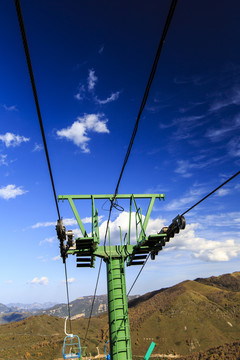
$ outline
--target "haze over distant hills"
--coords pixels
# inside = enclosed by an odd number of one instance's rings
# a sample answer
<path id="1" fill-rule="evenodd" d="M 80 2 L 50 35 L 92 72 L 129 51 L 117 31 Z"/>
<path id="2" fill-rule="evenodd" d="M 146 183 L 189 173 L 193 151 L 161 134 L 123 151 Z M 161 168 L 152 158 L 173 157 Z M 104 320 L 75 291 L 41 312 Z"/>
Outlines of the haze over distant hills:
<path id="1" fill-rule="evenodd" d="M 16 303 L 12 303 L 6 304 L 7 307 L 13 309 L 11 308 L 16 308 L 21 310 L 25 310 L 29 312 L 34 311 L 45 309 L 49 308 L 56 305 L 56 302 L 48 302 L 44 303 L 34 303 L 30 304 Z"/>
<path id="2" fill-rule="evenodd" d="M 38 303 L 28 304 L 16 303 L 12 303 L 5 305 L 0 303 L 0 324 L 8 323 L 14 321 L 19 321 L 33 315 L 39 315 L 43 314 L 56 316 L 59 317 L 64 317 L 68 316 L 68 310 L 66 304 L 57 304 L 49 302 L 42 304 Z M 92 302 L 93 296 L 83 296 L 85 297 L 80 297 L 70 303 L 71 315 L 72 319 L 76 319 L 80 317 L 88 317 L 90 313 Z M 93 316 L 96 316 L 107 311 L 107 295 L 101 295 L 96 297 L 93 309 Z M 130 296 L 129 299 L 130 300 L 135 298 L 139 296 Z"/>
<path id="3" fill-rule="evenodd" d="M 49 302 L 47 303 L 42 303 L 44 304 L 37 303 L 29 304 L 15 303 L 11 303 L 6 305 L 2 304 L 0 304 L 0 324 L 9 323 L 13 321 L 19 321 L 24 319 L 34 314 L 38 313 L 42 310 L 50 307 L 56 304 L 56 303 Z"/>

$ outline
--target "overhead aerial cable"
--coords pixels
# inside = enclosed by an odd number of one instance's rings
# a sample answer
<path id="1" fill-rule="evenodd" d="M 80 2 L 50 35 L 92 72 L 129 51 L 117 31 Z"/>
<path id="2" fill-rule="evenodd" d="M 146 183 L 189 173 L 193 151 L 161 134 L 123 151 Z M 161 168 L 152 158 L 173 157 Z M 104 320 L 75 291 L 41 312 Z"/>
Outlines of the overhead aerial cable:
<path id="1" fill-rule="evenodd" d="M 18 20 L 22 38 L 29 73 L 35 102 L 37 113 L 43 141 L 48 167 L 50 177 L 57 211 L 58 217 L 58 222 L 62 221 L 61 218 L 57 199 L 54 182 L 51 166 L 47 145 L 43 124 L 37 92 L 33 71 L 30 54 L 27 39 L 21 8 L 20 4 L 20 0 L 15 0 L 16 12 L 17 12 Z M 70 325 L 71 330 L 71 321 L 70 312 L 69 295 L 68 290 L 67 273 L 66 264 L 64 258 L 65 267 L 65 271 L 66 285 L 67 293 L 68 309 Z"/>
<path id="2" fill-rule="evenodd" d="M 127 296 L 129 296 L 131 291 L 132 291 L 133 288 L 137 280 L 146 264 L 151 254 L 152 253 L 149 253 L 143 264 L 136 277 L 132 285 L 127 294 Z"/>
<path id="3" fill-rule="evenodd" d="M 216 192 L 240 174 L 240 171 L 239 171 L 236 173 L 212 191 L 209 193 L 196 203 L 180 215 L 178 215 L 175 219 L 174 218 L 172 223 L 167 229 L 169 237 L 173 237 L 175 233 L 179 233 L 178 228 L 180 224 L 180 229 L 184 229 L 185 227 L 185 220 L 184 215 L 186 214 L 198 205 Z M 130 293 L 136 282 L 147 262 L 151 254 L 150 252 L 149 254 L 141 268 L 136 277 L 127 295 L 128 297 Z"/>
<path id="4" fill-rule="evenodd" d="M 83 347 L 84 346 L 87 339 L 87 336 L 89 328 L 92 315 L 93 311 L 93 309 L 95 301 L 97 290 L 100 276 L 102 264 L 102 258 L 101 258 L 98 272 L 97 279 L 96 283 L 95 288 L 94 294 L 91 306 L 90 314 L 89 317 L 86 331 L 83 343 Z"/>
<path id="5" fill-rule="evenodd" d="M 106 240 L 110 219 L 114 201 L 116 196 L 118 193 L 119 186 L 122 178 L 123 173 L 129 158 L 133 144 L 138 128 L 139 123 L 141 116 L 146 104 L 151 86 L 155 75 L 158 63 L 164 42 L 175 10 L 177 4 L 177 0 L 172 0 L 165 24 L 159 44 L 155 57 L 151 71 L 143 97 L 138 114 L 132 134 L 128 148 L 126 153 L 122 167 L 115 190 L 113 198 L 111 202 L 107 224 L 105 236 L 105 243 Z"/>
<path id="6" fill-rule="evenodd" d="M 184 215 L 187 213 L 199 204 L 209 197 L 225 185 L 232 180 L 237 176 L 240 174 L 240 171 L 239 171 L 236 173 L 228 179 L 223 183 L 216 188 L 207 195 L 204 197 L 202 199 L 192 206 L 187 210 L 183 213 L 181 214 Z"/>
<path id="7" fill-rule="evenodd" d="M 114 206 L 116 197 L 123 174 L 125 168 L 129 158 L 135 137 L 137 132 L 140 119 L 148 98 L 149 93 L 156 71 L 159 59 L 164 42 L 175 10 L 177 2 L 177 0 L 172 0 L 163 31 L 154 61 L 150 75 L 148 81 L 144 94 L 138 114 L 132 134 L 128 148 L 126 153 L 122 167 L 115 190 L 113 198 L 111 199 L 111 203 L 109 211 L 109 214 L 107 222 L 105 235 L 104 242 L 104 247 L 106 246 L 106 242 L 109 226 L 111 215 L 112 210 Z M 95 296 L 94 294 L 91 310 L 93 307 L 96 295 L 102 263 L 102 259 L 101 259 L 96 283 L 95 292 Z M 90 314 L 87 331 L 88 331 L 91 318 L 92 314 Z M 86 331 L 85 340 L 87 336 L 87 332 Z"/>
<path id="8" fill-rule="evenodd" d="M 130 141 L 124 160 L 120 174 L 115 191 L 115 196 L 117 195 L 119 187 L 124 170 L 129 158 L 135 137 L 137 132 L 140 119 L 141 116 L 146 104 L 151 86 L 155 75 L 158 63 L 164 42 L 174 13 L 177 4 L 177 0 L 172 0 L 165 24 L 161 38 L 159 44 L 151 71 L 146 88 L 144 94 L 139 111 L 135 124 L 133 132 Z"/>
<path id="9" fill-rule="evenodd" d="M 48 167 L 49 172 L 51 180 L 52 187 L 54 195 L 55 202 L 59 219 L 61 218 L 59 209 L 57 199 L 54 182 L 51 167 L 49 155 L 45 136 L 42 118 L 39 103 L 38 98 L 35 81 L 33 71 L 28 44 L 25 29 L 22 13 L 21 9 L 20 2 L 19 0 L 15 0 L 15 4 L 19 23 L 24 48 L 25 52 L 26 59 L 32 87 L 37 113 L 43 141 Z"/>

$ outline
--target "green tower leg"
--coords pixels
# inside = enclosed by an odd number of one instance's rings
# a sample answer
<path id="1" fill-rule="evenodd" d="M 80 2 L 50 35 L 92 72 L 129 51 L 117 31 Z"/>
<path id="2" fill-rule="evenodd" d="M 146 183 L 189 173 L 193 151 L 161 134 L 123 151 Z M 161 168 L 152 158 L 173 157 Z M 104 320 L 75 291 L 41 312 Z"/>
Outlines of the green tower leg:
<path id="1" fill-rule="evenodd" d="M 128 312 L 128 305 L 126 292 L 125 273 L 125 269 L 124 260 L 122 257 L 114 258 L 109 257 L 109 258 L 105 260 L 107 264 L 107 273 L 108 295 L 109 328 L 110 348 L 111 360 L 132 360 L 130 330 Z"/>

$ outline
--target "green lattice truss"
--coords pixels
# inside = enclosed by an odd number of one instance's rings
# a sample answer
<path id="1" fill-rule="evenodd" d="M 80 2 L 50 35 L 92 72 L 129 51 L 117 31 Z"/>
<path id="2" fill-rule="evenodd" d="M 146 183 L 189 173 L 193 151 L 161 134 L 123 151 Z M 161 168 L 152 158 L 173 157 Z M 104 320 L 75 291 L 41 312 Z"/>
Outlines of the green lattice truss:
<path id="1" fill-rule="evenodd" d="M 73 243 L 71 233 L 66 232 L 70 239 L 67 244 L 62 243 L 61 255 L 72 254 L 77 256 L 77 267 L 94 267 L 96 255 L 101 258 L 118 257 L 124 257 L 124 260 L 127 260 L 127 266 L 134 265 L 142 265 L 148 254 L 151 253 L 151 258 L 153 259 L 174 234 L 185 227 L 185 221 L 183 217 L 177 216 L 169 227 L 164 227 L 156 234 L 147 236 L 146 231 L 150 216 L 156 199 L 162 200 L 166 199 L 164 194 L 125 194 L 114 197 L 114 195 L 61 195 L 57 198 L 63 201 L 68 200 L 80 228 L 82 236 L 76 239 L 75 243 Z M 122 240 L 122 232 L 120 227 L 120 245 L 110 246 L 110 232 L 105 246 L 100 246 L 99 225 L 99 220 L 98 211 L 95 207 L 95 200 L 108 200 L 116 205 L 118 200 L 125 200 L 129 200 L 129 229 L 128 233 Z M 90 200 L 92 205 L 92 211 L 91 215 L 92 219 L 91 230 L 91 235 L 88 234 L 79 215 L 75 205 L 74 200 Z M 131 231 L 132 215 L 135 211 L 136 231 L 136 238 L 137 240 L 135 244 L 131 244 Z M 137 207 L 137 200 L 144 199 L 149 200 L 148 210 L 143 218 L 141 207 Z"/>

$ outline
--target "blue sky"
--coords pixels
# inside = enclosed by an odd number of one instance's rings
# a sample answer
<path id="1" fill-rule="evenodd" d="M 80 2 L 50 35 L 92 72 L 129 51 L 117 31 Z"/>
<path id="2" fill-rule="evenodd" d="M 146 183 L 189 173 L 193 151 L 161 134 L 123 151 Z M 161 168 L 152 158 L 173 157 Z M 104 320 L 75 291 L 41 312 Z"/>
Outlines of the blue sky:
<path id="1" fill-rule="evenodd" d="M 71 1 L 22 0 L 21 4 L 57 194 L 106 194 L 114 192 L 171 1 L 141 1 L 101 2 L 92 0 L 87 2 Z M 118 193 L 166 193 L 166 202 L 157 202 L 153 210 L 148 232 L 156 232 L 222 182 L 240 169 L 240 53 L 238 49 L 239 37 L 239 1 L 197 1 L 183 0 L 178 3 L 163 49 L 157 70 L 130 157 Z M 57 215 L 21 38 L 13 0 L 0 2 L 0 38 L 1 44 L 0 75 L 0 175 L 1 230 L 3 256 L 1 262 L 1 303 L 20 302 L 65 301 L 64 268 L 58 257 L 59 251 L 54 226 Z M 182 280 L 221 274 L 239 270 L 240 243 L 239 178 L 235 178 L 232 182 L 186 215 L 187 228 L 171 241 L 155 260 L 147 264 L 132 293 L 143 293 L 172 285 Z M 93 294 L 97 275 L 98 261 L 95 269 L 76 269 L 75 258 L 68 258 L 68 273 L 70 281 L 70 299 Z M 119 241 L 118 224 L 126 229 L 127 207 L 123 214 L 114 213 L 111 226 L 112 241 Z M 60 211 L 68 228 L 77 228 L 67 203 L 60 203 Z M 138 266 L 126 269 L 128 290 L 139 270 Z M 90 213 L 90 206 L 79 203 L 77 208 L 87 224 Z M 106 275 L 103 267 L 98 294 L 106 293 Z M 104 233 L 107 212 L 102 211 L 100 201 L 98 207 L 102 216 L 101 234 Z"/>

